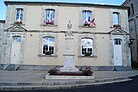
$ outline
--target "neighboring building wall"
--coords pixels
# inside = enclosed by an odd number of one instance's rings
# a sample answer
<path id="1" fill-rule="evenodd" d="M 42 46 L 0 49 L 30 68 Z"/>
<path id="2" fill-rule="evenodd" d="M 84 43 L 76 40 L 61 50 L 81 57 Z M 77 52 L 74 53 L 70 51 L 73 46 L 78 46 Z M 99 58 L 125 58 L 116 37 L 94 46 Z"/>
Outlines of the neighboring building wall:
<path id="1" fill-rule="evenodd" d="M 19 63 L 19 64 L 30 65 L 57 65 L 61 66 L 64 64 L 65 40 L 65 34 L 68 30 L 67 25 L 70 19 L 72 26 L 71 31 L 72 31 L 74 35 L 73 44 L 72 42 L 73 49 L 75 56 L 75 65 L 80 66 L 114 66 L 114 62 L 113 60 L 114 56 L 113 51 L 113 44 L 114 38 L 118 38 L 122 39 L 122 62 L 123 62 L 122 66 L 131 66 L 130 59 L 130 54 L 128 44 L 129 35 L 128 34 L 128 25 L 127 10 L 126 8 L 110 6 L 110 9 L 107 5 L 107 7 L 99 5 L 100 6 L 81 5 L 69 4 L 40 4 L 42 3 L 34 4 L 28 4 L 22 3 L 18 2 L 20 3 L 12 3 L 14 4 L 6 3 L 7 4 L 8 4 L 7 8 L 6 27 L 8 32 L 8 36 L 7 42 L 9 42 L 7 46 L 7 52 L 9 52 L 7 55 L 8 60 L 7 58 L 9 64 L 10 64 L 10 60 L 11 50 L 12 49 L 11 44 L 12 35 L 21 35 L 23 39 L 21 46 L 22 59 Z M 42 55 L 42 38 L 46 36 L 50 36 L 55 38 L 55 50 L 54 55 L 50 56 L 46 55 Z M 86 57 L 82 56 L 81 47 L 81 39 L 85 37 L 89 38 L 88 37 L 93 39 L 93 55 L 88 57 Z M 95 19 L 96 27 L 92 26 L 93 27 L 88 27 L 82 26 L 82 11 L 84 10 L 88 10 L 92 11 L 92 17 Z M 46 9 L 55 9 L 55 24 L 51 26 L 52 25 L 44 25 L 45 8 Z M 16 20 L 16 9 L 21 7 L 24 11 L 23 12 L 23 20 L 21 25 L 22 27 L 16 25 L 12 27 L 11 26 Z M 112 23 L 113 18 L 112 16 L 113 12 L 119 12 L 121 28 L 114 28 Z"/>
<path id="2" fill-rule="evenodd" d="M 130 37 L 135 39 L 133 45 L 131 46 L 132 54 L 132 62 L 135 63 L 134 66 L 136 63 L 138 68 L 138 0 L 127 0 L 121 5 L 130 7 L 128 11 L 129 15 L 128 13 L 129 21 L 129 25 Z"/>
<path id="3" fill-rule="evenodd" d="M 5 20 L 0 20 L 0 65 L 2 62 L 2 55 L 3 49 L 2 51 L 3 47 L 3 38 L 4 32 Z"/>

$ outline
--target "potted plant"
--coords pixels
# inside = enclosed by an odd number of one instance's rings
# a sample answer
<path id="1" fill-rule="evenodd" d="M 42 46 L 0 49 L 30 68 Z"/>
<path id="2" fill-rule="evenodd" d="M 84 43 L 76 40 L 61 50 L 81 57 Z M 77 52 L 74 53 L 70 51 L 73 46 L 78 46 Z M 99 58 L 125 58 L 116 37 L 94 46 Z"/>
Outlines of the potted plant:
<path id="1" fill-rule="evenodd" d="M 113 25 L 114 28 L 121 28 L 121 26 L 119 25 Z"/>
<path id="2" fill-rule="evenodd" d="M 86 26 L 90 27 L 90 24 L 85 23 L 84 26 Z"/>
<path id="3" fill-rule="evenodd" d="M 85 53 L 85 56 L 91 56 L 91 53 L 87 53 L 89 52 Z"/>
<path id="4" fill-rule="evenodd" d="M 44 54 L 49 55 L 51 55 L 51 53 L 52 52 L 48 51 Z"/>

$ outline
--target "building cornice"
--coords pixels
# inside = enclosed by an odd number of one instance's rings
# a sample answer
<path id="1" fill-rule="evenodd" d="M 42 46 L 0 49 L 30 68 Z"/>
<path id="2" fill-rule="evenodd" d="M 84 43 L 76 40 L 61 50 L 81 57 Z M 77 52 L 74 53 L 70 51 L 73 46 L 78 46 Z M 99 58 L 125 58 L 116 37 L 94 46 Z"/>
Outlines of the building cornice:
<path id="1" fill-rule="evenodd" d="M 99 4 L 85 3 L 75 3 L 61 2 L 44 2 L 40 1 L 42 2 L 36 1 L 4 1 L 5 5 L 14 4 L 16 4 L 29 5 L 27 4 L 32 5 L 47 5 L 51 4 L 52 5 L 65 6 L 73 6 L 78 7 L 82 6 L 87 7 L 95 7 L 108 8 L 115 8 L 124 9 L 128 9 L 128 7 L 124 6 L 115 5 L 111 5 Z"/>
<path id="2" fill-rule="evenodd" d="M 44 31 L 40 30 L 28 30 L 25 32 L 36 33 L 34 32 L 41 33 L 66 33 L 68 31 L 63 30 L 65 31 L 54 31 L 42 30 Z M 110 32 L 84 32 L 76 31 L 72 31 L 72 33 L 77 34 L 96 34 L 107 35 L 111 34 L 111 30 Z M 126 33 L 119 33 L 119 35 L 124 35 L 124 34 L 128 35 L 130 34 L 124 31 Z M 118 34 L 117 32 L 116 34 Z"/>

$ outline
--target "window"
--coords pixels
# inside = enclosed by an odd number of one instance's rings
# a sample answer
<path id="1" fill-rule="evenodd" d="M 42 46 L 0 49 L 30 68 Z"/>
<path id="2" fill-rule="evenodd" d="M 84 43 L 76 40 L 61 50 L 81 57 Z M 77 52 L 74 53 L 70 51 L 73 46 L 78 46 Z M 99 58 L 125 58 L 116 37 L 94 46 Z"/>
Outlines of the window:
<path id="1" fill-rule="evenodd" d="M 93 54 L 93 39 L 89 38 L 82 38 L 81 40 L 81 44 L 82 48 L 81 46 L 82 50 L 82 55 L 85 56 L 92 56 Z"/>
<path id="2" fill-rule="evenodd" d="M 114 44 L 117 45 L 121 45 L 121 41 L 123 40 L 120 39 L 114 39 Z"/>
<path id="3" fill-rule="evenodd" d="M 47 24 L 54 25 L 55 19 L 55 10 L 53 9 L 46 9 L 45 12 L 46 10 L 45 21 L 43 21 Z"/>
<path id="4" fill-rule="evenodd" d="M 17 8 L 16 11 L 16 20 L 20 21 L 21 23 L 23 20 L 23 9 L 21 8 Z"/>
<path id="5" fill-rule="evenodd" d="M 13 36 L 13 42 L 18 42 L 16 43 L 21 42 L 21 37 L 19 36 Z"/>
<path id="6" fill-rule="evenodd" d="M 53 37 L 43 37 L 43 42 L 42 46 L 43 44 L 42 49 L 43 53 L 42 51 L 43 55 L 53 55 L 54 53 L 54 46 L 55 38 Z"/>
<path id="7" fill-rule="evenodd" d="M 88 10 L 83 10 L 82 13 L 82 25 L 85 26 L 95 26 L 96 25 L 94 21 L 96 19 L 92 18 L 92 11 Z"/>
<path id="8" fill-rule="evenodd" d="M 117 12 L 113 12 L 113 25 L 119 25 L 120 24 L 119 21 L 119 15 L 121 15 Z"/>

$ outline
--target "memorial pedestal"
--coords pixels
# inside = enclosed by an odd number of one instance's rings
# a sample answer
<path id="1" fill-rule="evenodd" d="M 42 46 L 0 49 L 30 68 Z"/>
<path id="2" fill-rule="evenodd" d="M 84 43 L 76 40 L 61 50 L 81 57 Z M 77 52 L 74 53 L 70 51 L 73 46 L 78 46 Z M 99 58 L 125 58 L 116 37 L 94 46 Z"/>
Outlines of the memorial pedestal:
<path id="1" fill-rule="evenodd" d="M 75 63 L 74 59 L 75 55 L 68 54 L 64 54 L 64 65 L 61 69 L 60 67 L 60 72 L 78 72 L 79 70 L 80 69 L 76 68 L 75 67 L 74 61 Z"/>

